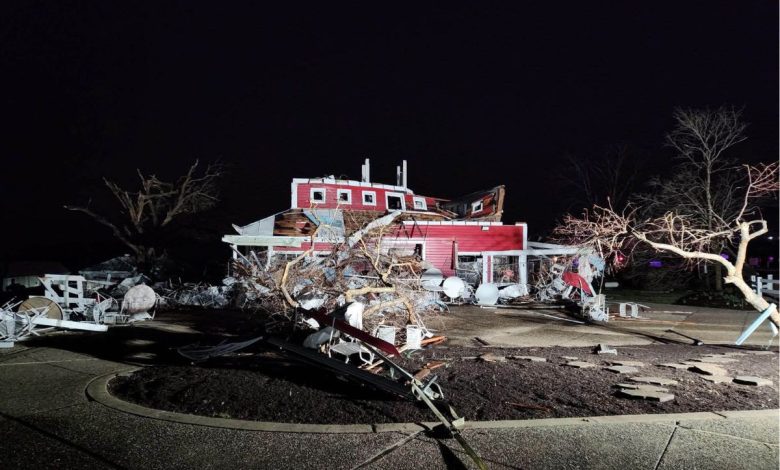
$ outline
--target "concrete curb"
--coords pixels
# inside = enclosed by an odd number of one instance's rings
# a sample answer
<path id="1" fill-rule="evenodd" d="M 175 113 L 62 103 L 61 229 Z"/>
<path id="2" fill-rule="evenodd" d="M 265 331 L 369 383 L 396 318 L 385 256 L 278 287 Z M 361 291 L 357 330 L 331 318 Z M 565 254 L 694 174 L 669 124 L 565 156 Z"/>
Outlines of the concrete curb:
<path id="1" fill-rule="evenodd" d="M 184 424 L 241 430 L 293 433 L 328 433 L 333 434 L 397 432 L 414 432 L 428 430 L 440 424 L 436 422 L 414 423 L 391 423 L 339 425 L 282 423 L 208 417 L 153 409 L 118 399 L 109 393 L 107 388 L 109 381 L 118 376 L 134 372 L 138 368 L 106 374 L 95 378 L 88 383 L 85 393 L 93 400 L 107 407 L 126 413 L 148 418 Z M 555 418 L 523 420 L 477 421 L 466 421 L 464 429 L 504 429 L 575 425 L 601 425 L 635 423 L 668 423 L 673 425 L 682 420 L 716 420 L 767 417 L 780 417 L 780 408 L 769 410 L 756 410 L 662 414 L 627 415 L 572 418 Z"/>

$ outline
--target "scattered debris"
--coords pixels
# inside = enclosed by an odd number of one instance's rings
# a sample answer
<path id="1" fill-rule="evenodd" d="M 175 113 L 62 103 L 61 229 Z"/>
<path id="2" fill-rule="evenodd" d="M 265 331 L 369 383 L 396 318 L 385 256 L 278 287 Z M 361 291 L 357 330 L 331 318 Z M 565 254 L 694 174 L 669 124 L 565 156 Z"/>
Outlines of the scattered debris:
<path id="1" fill-rule="evenodd" d="M 603 343 L 602 343 L 597 346 L 595 353 L 600 354 L 609 354 L 616 355 L 618 354 L 616 349 L 612 348 L 607 345 Z"/>
<path id="2" fill-rule="evenodd" d="M 641 367 L 645 367 L 646 363 L 638 361 L 618 360 L 612 360 L 609 364 L 620 366 Z"/>
<path id="3" fill-rule="evenodd" d="M 639 318 L 639 311 L 640 307 L 647 309 L 649 307 L 632 302 L 619 302 L 619 316 L 622 317 Z"/>
<path id="4" fill-rule="evenodd" d="M 559 356 L 563 359 L 569 361 L 576 361 L 580 358 L 572 356 L 571 356 Z"/>
<path id="5" fill-rule="evenodd" d="M 531 362 L 547 362 L 547 359 L 543 357 L 533 356 L 520 356 L 514 355 L 516 356 L 508 356 L 509 359 L 519 360 Z"/>
<path id="6" fill-rule="evenodd" d="M 639 390 L 659 392 L 660 393 L 667 393 L 669 390 L 665 388 L 653 385 L 647 384 L 618 383 L 614 386 L 621 389 Z"/>
<path id="7" fill-rule="evenodd" d="M 430 370 L 434 370 L 440 367 L 446 366 L 448 362 L 440 361 L 432 361 L 425 364 L 424 367 Z"/>
<path id="8" fill-rule="evenodd" d="M 13 347 L 15 342 L 24 340 L 30 336 L 36 336 L 41 333 L 35 330 L 40 327 L 47 328 L 53 327 L 66 329 L 102 332 L 107 331 L 107 326 L 88 322 L 73 321 L 48 317 L 49 306 L 42 306 L 16 312 L 12 309 L 20 304 L 7 303 L 0 307 L 0 348 L 8 348 Z"/>
<path id="9" fill-rule="evenodd" d="M 249 346 L 264 338 L 257 337 L 245 341 L 237 342 L 231 342 L 223 341 L 215 346 L 202 346 L 198 343 L 177 348 L 177 352 L 184 357 L 194 362 L 201 362 L 214 357 L 217 357 L 236 352 Z"/>
<path id="10" fill-rule="evenodd" d="M 479 337 L 474 337 L 474 340 L 484 346 L 490 346 L 490 343 L 483 339 Z"/>
<path id="11" fill-rule="evenodd" d="M 499 356 L 492 353 L 486 353 L 479 356 L 479 359 L 485 362 L 506 362 L 507 358 L 503 356 Z"/>
<path id="12" fill-rule="evenodd" d="M 583 361 L 570 361 L 564 365 L 576 368 L 589 368 L 596 367 L 596 365 L 592 363 Z"/>
<path id="13" fill-rule="evenodd" d="M 728 376 L 708 375 L 701 375 L 700 377 L 705 380 L 710 382 L 717 383 L 729 383 L 733 381 L 733 378 Z"/>
<path id="14" fill-rule="evenodd" d="M 698 363 L 691 367 L 690 370 L 697 373 L 705 375 L 722 376 L 728 375 L 728 372 L 723 368 L 717 365 L 713 364 L 702 363 Z"/>
<path id="15" fill-rule="evenodd" d="M 696 362 L 710 363 L 717 364 L 724 364 L 737 362 L 737 360 L 732 358 L 721 356 L 705 356 L 695 359 L 691 359 L 691 361 Z"/>
<path id="16" fill-rule="evenodd" d="M 674 400 L 675 396 L 673 394 L 643 389 L 619 389 L 618 395 L 629 398 L 640 399 L 662 403 Z"/>
<path id="17" fill-rule="evenodd" d="M 0 341 L 3 347 L 12 347 L 14 342 L 23 340 L 30 336 L 36 336 L 52 327 L 65 329 L 102 332 L 107 330 L 107 325 L 112 325 L 144 320 L 154 318 L 149 313 L 157 303 L 158 297 L 152 288 L 143 284 L 129 286 L 122 303 L 110 296 L 102 294 L 100 289 L 106 287 L 106 282 L 88 280 L 80 275 L 47 274 L 39 278 L 44 290 L 44 297 L 33 296 L 22 302 L 8 303 L 0 307 Z M 126 286 L 135 281 L 121 282 Z"/>
<path id="18" fill-rule="evenodd" d="M 638 376 L 634 376 L 629 378 L 630 381 L 638 383 L 644 383 L 658 385 L 667 386 L 671 386 L 678 385 L 678 382 L 676 380 L 665 378 L 660 377 Z"/>
<path id="19" fill-rule="evenodd" d="M 663 364 L 659 364 L 656 366 L 660 367 L 671 368 L 679 370 L 683 369 L 687 370 L 690 366 L 689 364 L 677 363 L 665 363 Z"/>
<path id="20" fill-rule="evenodd" d="M 732 380 L 736 383 L 745 385 L 758 386 L 772 386 L 773 384 L 772 380 L 757 377 L 753 376 L 737 376 Z"/>
<path id="21" fill-rule="evenodd" d="M 424 339 L 421 342 L 421 346 L 431 346 L 438 345 L 443 343 L 447 340 L 447 336 L 432 336 L 432 337 Z"/>
<path id="22" fill-rule="evenodd" d="M 635 373 L 639 371 L 637 367 L 627 366 L 618 365 L 616 366 L 608 366 L 603 369 L 611 372 L 625 374 L 631 373 Z"/>

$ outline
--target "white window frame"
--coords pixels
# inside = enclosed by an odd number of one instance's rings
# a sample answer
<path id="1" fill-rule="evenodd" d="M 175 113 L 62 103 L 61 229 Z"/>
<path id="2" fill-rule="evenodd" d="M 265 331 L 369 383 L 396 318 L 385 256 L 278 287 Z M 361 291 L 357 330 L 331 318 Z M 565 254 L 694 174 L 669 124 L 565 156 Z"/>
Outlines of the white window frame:
<path id="1" fill-rule="evenodd" d="M 386 203 L 385 207 L 388 211 L 391 210 L 389 207 L 389 197 L 397 197 L 399 198 L 401 202 L 401 206 L 400 210 L 403 211 L 407 210 L 406 209 L 405 202 L 405 195 L 402 193 L 391 192 L 387 191 L 389 192 L 385 192 L 385 203 Z M 399 210 L 397 209 L 392 209 L 394 210 Z"/>
<path id="2" fill-rule="evenodd" d="M 471 212 L 474 213 L 480 212 L 484 210 L 484 206 L 483 201 L 480 200 L 472 203 L 472 208 Z"/>
<path id="3" fill-rule="evenodd" d="M 427 205 L 426 201 L 424 197 L 414 197 L 413 199 L 414 209 L 417 210 L 427 210 Z M 421 207 L 417 207 L 418 203 L 420 203 Z"/>
<path id="4" fill-rule="evenodd" d="M 316 188 L 312 187 L 311 189 L 310 187 L 310 202 L 316 204 L 325 204 L 327 195 L 326 188 Z M 315 200 L 314 196 L 315 192 L 321 192 L 322 194 L 322 200 Z"/>
<path id="5" fill-rule="evenodd" d="M 352 202 L 352 190 L 350 189 L 338 189 L 337 192 L 337 203 L 340 204 L 344 203 L 349 204 L 353 203 Z M 341 197 L 342 193 L 347 195 L 347 200 L 342 202 Z"/>
<path id="6" fill-rule="evenodd" d="M 362 203 L 363 205 L 376 206 L 377 204 L 376 191 L 362 191 Z M 373 201 L 371 202 L 366 202 L 365 196 L 367 195 L 371 195 Z"/>

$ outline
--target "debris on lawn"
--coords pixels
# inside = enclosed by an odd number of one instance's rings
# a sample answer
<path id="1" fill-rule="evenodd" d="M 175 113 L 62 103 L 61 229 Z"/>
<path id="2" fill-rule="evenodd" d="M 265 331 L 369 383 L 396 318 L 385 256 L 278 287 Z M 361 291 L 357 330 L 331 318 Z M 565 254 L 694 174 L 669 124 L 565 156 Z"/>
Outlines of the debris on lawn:
<path id="1" fill-rule="evenodd" d="M 597 347 L 595 351 L 598 354 L 608 354 L 617 355 L 618 353 L 616 349 L 612 348 L 607 345 L 603 343 L 600 343 Z"/>
<path id="2" fill-rule="evenodd" d="M 508 356 L 509 359 L 525 361 L 532 362 L 547 362 L 547 359 L 543 357 L 531 356 L 527 356 L 516 355 L 512 356 Z"/>
<path id="3" fill-rule="evenodd" d="M 639 388 L 637 389 L 622 389 L 618 390 L 618 395 L 629 398 L 640 399 L 662 403 L 676 399 L 673 394 L 662 392 L 646 389 Z"/>
<path id="4" fill-rule="evenodd" d="M 622 366 L 639 367 L 645 367 L 646 363 L 638 361 L 620 360 L 612 360 L 608 362 L 612 365 Z"/>
<path id="5" fill-rule="evenodd" d="M 3 347 L 12 347 L 13 343 L 55 328 L 101 332 L 107 331 L 107 325 L 123 324 L 152 319 L 159 299 L 152 288 L 144 284 L 136 284 L 142 277 L 101 281 L 89 280 L 80 275 L 47 274 L 39 278 L 44 290 L 44 296 L 31 296 L 22 302 L 8 303 L 0 307 L 0 341 Z M 112 293 L 123 292 L 121 301 L 104 292 L 109 288 Z M 120 291 L 115 288 L 122 286 Z"/>
<path id="6" fill-rule="evenodd" d="M 701 375 L 700 377 L 705 380 L 709 382 L 716 383 L 731 383 L 733 380 L 733 378 L 729 376 L 706 375 Z"/>
<path id="7" fill-rule="evenodd" d="M 691 367 L 690 370 L 697 373 L 704 375 L 719 376 L 725 376 L 729 373 L 723 368 L 719 366 L 714 364 L 702 363 L 698 363 Z"/>
<path id="8" fill-rule="evenodd" d="M 574 360 L 576 361 L 571 361 L 564 364 L 567 366 L 577 368 L 589 368 L 596 367 L 596 364 L 595 364 L 588 362 L 582 361 L 578 361 Z"/>
<path id="9" fill-rule="evenodd" d="M 223 341 L 214 346 L 202 346 L 198 343 L 193 344 L 177 348 L 177 352 L 184 357 L 194 362 L 201 362 L 211 358 L 225 355 L 242 350 L 264 338 L 261 336 L 244 341 L 234 342 Z"/>
<path id="10" fill-rule="evenodd" d="M 499 356 L 492 353 L 486 353 L 479 356 L 479 360 L 486 362 L 506 362 L 507 358 L 504 356 Z"/>
<path id="11" fill-rule="evenodd" d="M 623 374 L 634 373 L 638 372 L 640 370 L 637 368 L 632 366 L 616 365 L 608 366 L 603 369 L 610 372 Z"/>
<path id="12" fill-rule="evenodd" d="M 668 392 L 669 390 L 665 388 L 653 385 L 644 384 L 624 383 L 619 383 L 614 386 L 620 389 L 641 390 L 652 391 L 664 393 Z"/>
<path id="13" fill-rule="evenodd" d="M 643 383 L 663 386 L 678 385 L 677 381 L 673 379 L 664 378 L 660 377 L 638 376 L 628 377 L 630 381 L 638 383 Z"/>
<path id="14" fill-rule="evenodd" d="M 737 376 L 732 380 L 736 383 L 745 385 L 760 386 L 772 386 L 773 384 L 772 380 L 751 376 Z"/>

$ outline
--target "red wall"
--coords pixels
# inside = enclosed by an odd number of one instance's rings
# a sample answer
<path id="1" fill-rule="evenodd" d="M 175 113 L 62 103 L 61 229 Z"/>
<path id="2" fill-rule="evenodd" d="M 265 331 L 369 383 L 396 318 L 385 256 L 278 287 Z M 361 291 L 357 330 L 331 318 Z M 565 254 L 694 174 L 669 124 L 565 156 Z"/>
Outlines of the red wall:
<path id="1" fill-rule="evenodd" d="M 335 184 L 297 183 L 297 207 L 302 209 L 317 208 L 331 209 L 339 207 L 344 209 L 363 210 L 374 210 L 382 212 L 386 211 L 386 200 L 385 196 L 387 192 L 399 193 L 403 195 L 406 207 L 406 210 L 414 210 L 413 199 L 414 195 L 399 191 L 388 190 L 380 188 L 351 186 Z M 310 190 L 313 188 L 324 188 L 326 192 L 325 202 L 312 205 L 310 198 Z M 338 188 L 352 191 L 352 203 L 338 205 L 337 192 Z M 363 205 L 363 191 L 373 191 L 376 195 L 376 205 Z M 427 206 L 432 208 L 435 204 L 435 199 L 424 196 Z"/>
<path id="2" fill-rule="evenodd" d="M 425 244 L 425 258 L 446 275 L 454 275 L 452 255 L 453 251 L 453 241 L 457 240 L 457 249 L 459 253 L 472 252 L 522 250 L 523 246 L 523 234 L 524 226 L 485 226 L 489 230 L 483 231 L 483 226 L 470 225 L 416 225 L 414 229 L 413 239 L 424 238 Z M 412 227 L 407 224 L 406 231 L 411 231 Z M 402 234 L 399 239 L 403 238 Z"/>

